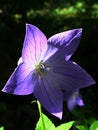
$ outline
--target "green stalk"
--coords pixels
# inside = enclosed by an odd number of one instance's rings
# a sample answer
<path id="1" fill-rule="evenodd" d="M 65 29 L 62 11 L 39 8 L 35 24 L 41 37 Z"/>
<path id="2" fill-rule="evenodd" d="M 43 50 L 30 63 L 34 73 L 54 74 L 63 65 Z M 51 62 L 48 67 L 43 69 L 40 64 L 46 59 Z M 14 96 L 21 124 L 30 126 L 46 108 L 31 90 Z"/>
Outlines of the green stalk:
<path id="1" fill-rule="evenodd" d="M 42 108 L 40 102 L 37 100 L 38 107 L 41 120 L 42 124 L 42 130 L 45 130 L 45 126 L 43 117 L 42 112 Z"/>

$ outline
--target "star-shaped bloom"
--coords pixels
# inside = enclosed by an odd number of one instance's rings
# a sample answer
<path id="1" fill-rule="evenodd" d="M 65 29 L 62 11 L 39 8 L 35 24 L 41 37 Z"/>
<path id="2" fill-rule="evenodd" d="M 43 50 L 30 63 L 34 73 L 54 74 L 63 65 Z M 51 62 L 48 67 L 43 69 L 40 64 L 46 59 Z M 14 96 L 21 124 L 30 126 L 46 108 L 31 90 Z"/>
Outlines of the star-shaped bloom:
<path id="1" fill-rule="evenodd" d="M 95 83 L 95 82 L 92 78 L 87 72 L 74 62 L 70 60 L 69 60 L 72 55 L 76 50 L 80 41 L 82 33 L 82 29 L 75 29 L 63 32 L 56 34 L 48 39 L 47 41 L 47 39 L 43 32 L 39 30 L 36 26 L 28 24 L 26 24 L 26 33 L 23 46 L 22 53 L 22 60 L 20 64 L 17 67 L 7 82 L 5 86 L 2 91 L 7 93 L 19 95 L 27 95 L 33 93 L 37 100 L 41 101 L 40 102 L 46 110 L 57 117 L 61 119 L 62 115 L 63 101 L 66 101 L 68 105 L 69 110 L 72 111 L 76 105 L 82 106 L 84 104 L 79 94 L 79 89 L 82 88 L 89 86 Z"/>

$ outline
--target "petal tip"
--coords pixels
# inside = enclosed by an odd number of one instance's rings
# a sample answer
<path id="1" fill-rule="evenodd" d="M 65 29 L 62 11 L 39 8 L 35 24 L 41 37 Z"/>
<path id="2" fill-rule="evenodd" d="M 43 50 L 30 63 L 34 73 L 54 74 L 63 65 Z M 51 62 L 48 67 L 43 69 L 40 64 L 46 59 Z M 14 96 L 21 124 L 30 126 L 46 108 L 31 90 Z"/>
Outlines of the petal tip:
<path id="1" fill-rule="evenodd" d="M 30 26 L 32 24 L 26 23 L 26 26 Z"/>
<path id="2" fill-rule="evenodd" d="M 93 78 L 92 81 L 92 85 L 96 84 L 96 82 Z"/>
<path id="3" fill-rule="evenodd" d="M 17 63 L 17 65 L 21 64 L 23 62 L 22 57 L 20 57 Z"/>
<path id="4" fill-rule="evenodd" d="M 1 92 L 11 94 L 6 88 L 5 86 L 1 91 Z"/>
<path id="5" fill-rule="evenodd" d="M 1 91 L 1 92 L 5 92 L 4 87 Z"/>
<path id="6" fill-rule="evenodd" d="M 78 106 L 84 106 L 85 105 L 82 99 L 80 99 L 77 103 Z"/>
<path id="7" fill-rule="evenodd" d="M 78 28 L 76 29 L 80 31 L 78 32 L 82 32 L 83 28 Z"/>
<path id="8" fill-rule="evenodd" d="M 26 29 L 36 27 L 34 25 L 27 23 L 26 24 Z"/>
<path id="9" fill-rule="evenodd" d="M 82 29 L 84 28 L 79 28 L 80 31 L 84 30 Z"/>
<path id="10" fill-rule="evenodd" d="M 62 112 L 57 112 L 59 113 L 52 113 L 52 114 L 61 120 L 62 118 Z"/>
<path id="11" fill-rule="evenodd" d="M 97 83 L 95 81 L 90 75 L 89 84 L 88 86 L 91 86 Z"/>
<path id="12" fill-rule="evenodd" d="M 84 29 L 81 28 L 76 29 L 78 30 L 78 35 L 79 33 L 81 37 L 82 34 L 82 30 Z"/>

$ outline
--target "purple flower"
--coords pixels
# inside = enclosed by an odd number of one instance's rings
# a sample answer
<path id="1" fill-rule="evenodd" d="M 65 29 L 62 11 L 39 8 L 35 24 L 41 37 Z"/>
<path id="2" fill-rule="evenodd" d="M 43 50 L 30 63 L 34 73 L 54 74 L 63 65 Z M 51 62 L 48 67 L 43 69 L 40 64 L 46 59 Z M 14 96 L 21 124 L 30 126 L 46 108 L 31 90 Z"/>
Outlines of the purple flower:
<path id="1" fill-rule="evenodd" d="M 62 117 L 62 111 L 63 101 L 67 101 L 68 107 L 71 112 L 77 104 L 81 106 L 84 105 L 84 104 L 79 94 L 79 89 L 82 88 L 89 86 L 95 83 L 95 82 L 89 74 L 74 62 L 70 60 L 69 60 L 72 55 L 76 50 L 80 41 L 82 32 L 82 29 L 75 29 L 63 32 L 55 35 L 51 37 L 47 40 L 46 36 L 36 27 L 33 25 L 27 24 L 26 27 L 26 33 L 24 41 L 24 43 L 22 51 L 22 61 L 17 67 L 7 82 L 5 86 L 2 91 L 7 93 L 19 95 L 27 95 L 33 93 L 34 95 L 40 102 L 47 111 L 61 119 Z"/>

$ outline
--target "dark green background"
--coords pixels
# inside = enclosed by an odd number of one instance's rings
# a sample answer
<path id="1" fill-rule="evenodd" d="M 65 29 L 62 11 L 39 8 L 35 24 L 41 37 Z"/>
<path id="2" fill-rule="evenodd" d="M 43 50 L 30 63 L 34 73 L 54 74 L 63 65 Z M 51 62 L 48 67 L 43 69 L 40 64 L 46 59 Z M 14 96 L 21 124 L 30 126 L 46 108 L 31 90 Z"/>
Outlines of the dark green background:
<path id="1" fill-rule="evenodd" d="M 91 87 L 81 90 L 82 95 L 86 105 L 84 108 L 79 108 L 82 114 L 78 114 L 70 113 L 67 108 L 65 103 L 64 107 L 64 111 L 63 120 L 61 121 L 52 116 L 44 110 L 47 115 L 51 118 L 56 125 L 63 122 L 66 122 L 73 119 L 79 121 L 83 114 L 85 115 L 81 118 L 97 117 L 98 111 L 97 112 L 98 107 L 97 103 L 98 93 L 97 83 L 98 73 L 98 35 L 98 4 L 97 0 L 69 0 L 31 0 L 0 0 L 0 89 L 2 89 L 4 85 L 13 71 L 17 64 L 17 61 L 21 55 L 21 52 L 25 34 L 25 23 L 29 23 L 33 24 L 37 26 L 46 34 L 47 38 L 51 36 L 56 33 L 67 30 L 75 28 L 83 28 L 83 33 L 81 41 L 79 46 L 72 58 L 75 61 L 92 75 L 96 82 L 96 84 Z M 4 126 L 6 130 L 33 130 L 35 126 L 35 123 L 38 119 L 38 112 L 36 104 L 31 105 L 30 102 L 34 99 L 33 95 L 25 96 L 24 97 L 5 94 L 1 92 L 0 95 L 0 126 Z M 76 108 L 76 113 L 78 112 L 78 108 Z"/>

